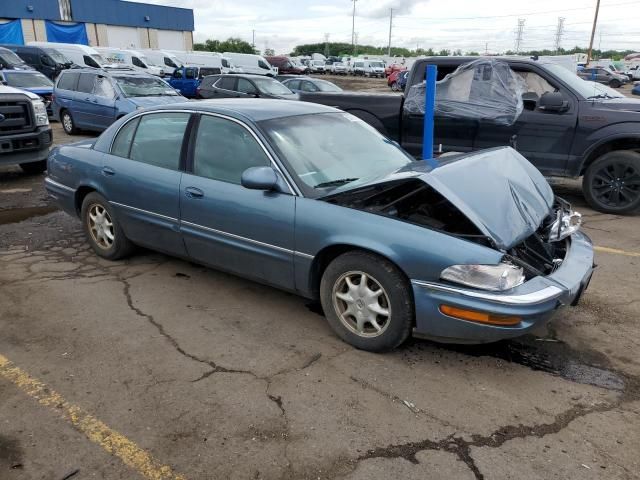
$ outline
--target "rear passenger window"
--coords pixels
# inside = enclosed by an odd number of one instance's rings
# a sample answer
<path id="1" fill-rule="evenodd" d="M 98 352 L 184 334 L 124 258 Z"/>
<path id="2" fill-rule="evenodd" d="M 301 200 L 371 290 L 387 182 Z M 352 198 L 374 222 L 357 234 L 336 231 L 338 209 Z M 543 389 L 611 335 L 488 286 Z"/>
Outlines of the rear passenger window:
<path id="1" fill-rule="evenodd" d="M 111 154 L 119 157 L 128 158 L 132 139 L 139 121 L 139 117 L 129 122 L 120 129 L 113 143 L 111 150 Z"/>
<path id="2" fill-rule="evenodd" d="M 79 73 L 63 73 L 58 81 L 57 88 L 67 90 L 75 90 L 78 81 Z"/>
<path id="3" fill-rule="evenodd" d="M 151 165 L 174 170 L 179 170 L 181 149 L 184 135 L 190 115 L 185 113 L 155 113 L 141 116 L 131 148 L 130 155 L 131 159 Z"/>
<path id="4" fill-rule="evenodd" d="M 236 79 L 232 77 L 224 77 L 219 79 L 217 83 L 215 85 L 217 88 L 229 90 L 234 90 L 235 84 Z"/>
<path id="5" fill-rule="evenodd" d="M 289 89 L 294 90 L 298 90 L 300 87 L 300 81 L 298 80 L 293 80 L 291 81 L 286 83 L 286 85 Z"/>
<path id="6" fill-rule="evenodd" d="M 248 168 L 258 166 L 268 166 L 270 161 L 262 148 L 247 129 L 231 121 L 211 116 L 203 115 L 200 121 L 195 144 L 194 159 L 194 174 L 203 177 L 240 185 L 242 173 Z"/>
<path id="7" fill-rule="evenodd" d="M 91 93 L 93 90 L 96 75 L 89 73 L 81 73 L 78 81 L 77 90 L 79 92 L 87 93 Z"/>

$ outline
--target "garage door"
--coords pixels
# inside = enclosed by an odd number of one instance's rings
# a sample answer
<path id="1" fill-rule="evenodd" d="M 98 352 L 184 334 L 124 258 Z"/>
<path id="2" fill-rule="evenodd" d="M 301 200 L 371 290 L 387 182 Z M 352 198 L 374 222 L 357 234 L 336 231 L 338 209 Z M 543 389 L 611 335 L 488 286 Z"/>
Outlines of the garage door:
<path id="1" fill-rule="evenodd" d="M 137 28 L 107 25 L 107 30 L 108 46 L 116 48 L 140 48 L 140 39 Z"/>
<path id="2" fill-rule="evenodd" d="M 162 49 L 175 50 L 185 50 L 183 33 L 181 31 L 159 30 L 158 33 L 158 48 Z"/>

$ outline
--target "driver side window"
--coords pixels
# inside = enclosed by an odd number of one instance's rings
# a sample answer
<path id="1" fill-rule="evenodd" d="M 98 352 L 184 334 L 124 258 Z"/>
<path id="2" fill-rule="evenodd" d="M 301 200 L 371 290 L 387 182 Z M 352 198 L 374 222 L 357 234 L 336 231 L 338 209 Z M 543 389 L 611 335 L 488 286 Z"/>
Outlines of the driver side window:
<path id="1" fill-rule="evenodd" d="M 234 184 L 240 184 L 242 172 L 251 167 L 270 165 L 270 161 L 262 148 L 246 128 L 232 121 L 208 115 L 203 115 L 200 120 L 195 144 L 194 157 L 194 174 L 199 176 Z"/>

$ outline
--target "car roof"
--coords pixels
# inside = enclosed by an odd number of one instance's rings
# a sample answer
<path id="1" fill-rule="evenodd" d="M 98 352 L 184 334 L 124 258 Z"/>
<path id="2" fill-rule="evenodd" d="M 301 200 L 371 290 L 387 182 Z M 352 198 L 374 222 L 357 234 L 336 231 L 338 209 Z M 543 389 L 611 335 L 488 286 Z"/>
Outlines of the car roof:
<path id="1" fill-rule="evenodd" d="M 126 67 L 122 68 L 115 68 L 105 69 L 89 67 L 85 67 L 81 68 L 67 69 L 61 72 L 61 74 L 76 73 L 92 73 L 101 75 L 106 76 L 110 76 L 114 75 L 123 76 L 150 77 L 158 78 L 160 77 L 143 72 L 138 71 L 131 68 Z"/>
<path id="2" fill-rule="evenodd" d="M 215 76 L 226 77 L 243 78 L 258 79 L 271 78 L 264 75 L 254 74 L 246 74 L 242 73 L 244 74 L 219 74 Z"/>
<path id="3" fill-rule="evenodd" d="M 229 98 L 226 99 L 200 100 L 196 102 L 184 102 L 145 109 L 147 112 L 152 111 L 172 110 L 179 109 L 223 114 L 238 118 L 242 118 L 253 122 L 300 115 L 327 113 L 344 113 L 335 108 L 319 104 L 292 100 L 270 99 L 245 99 Z"/>

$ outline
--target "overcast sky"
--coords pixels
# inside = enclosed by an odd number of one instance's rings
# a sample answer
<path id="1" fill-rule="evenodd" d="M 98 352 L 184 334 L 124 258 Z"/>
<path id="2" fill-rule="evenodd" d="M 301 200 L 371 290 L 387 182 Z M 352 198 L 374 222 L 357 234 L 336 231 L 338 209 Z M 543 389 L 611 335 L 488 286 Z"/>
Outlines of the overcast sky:
<path id="1" fill-rule="evenodd" d="M 484 52 L 487 44 L 489 52 L 499 52 L 509 49 L 514 49 L 518 19 L 525 19 L 521 49 L 554 48 L 558 17 L 565 17 L 561 47 L 588 46 L 596 0 L 356 0 L 355 30 L 360 44 L 387 45 L 388 40 L 390 8 L 394 11 L 392 46 L 431 48 Z M 267 47 L 275 49 L 276 53 L 288 53 L 296 44 L 322 42 L 328 33 L 330 41 L 351 42 L 353 1 L 347 0 L 143 0 L 146 2 L 194 9 L 196 43 L 209 38 L 224 39 L 230 36 L 235 36 L 251 42 L 254 28 L 257 49 L 263 50 Z M 597 31 L 594 43 L 594 47 L 640 50 L 640 0 L 602 0 Z"/>

